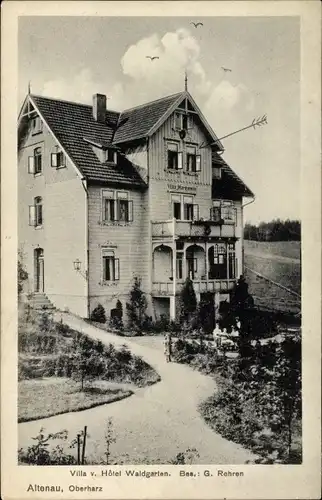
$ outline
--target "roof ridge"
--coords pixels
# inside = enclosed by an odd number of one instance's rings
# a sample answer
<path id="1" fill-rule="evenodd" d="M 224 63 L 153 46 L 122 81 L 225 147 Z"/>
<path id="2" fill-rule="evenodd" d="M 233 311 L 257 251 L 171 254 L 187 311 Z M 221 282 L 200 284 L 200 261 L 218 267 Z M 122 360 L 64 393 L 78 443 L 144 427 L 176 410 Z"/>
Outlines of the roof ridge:
<path id="1" fill-rule="evenodd" d="M 178 96 L 185 93 L 185 91 L 180 91 L 182 92 L 179 92 L 166 96 L 138 105 L 130 108 L 128 108 L 122 111 L 121 114 L 126 113 L 126 112 L 141 108 L 158 102 L 169 98 L 171 97 Z"/>
<path id="2" fill-rule="evenodd" d="M 80 106 L 92 108 L 92 105 L 90 104 L 86 104 L 79 102 L 62 99 L 55 98 L 46 96 L 33 94 L 29 94 L 30 97 L 33 98 L 39 98 L 57 102 L 61 102 L 75 105 Z M 106 109 L 107 112 L 110 112 L 115 113 L 119 115 L 123 112 L 121 111 L 117 111 L 109 109 Z"/>

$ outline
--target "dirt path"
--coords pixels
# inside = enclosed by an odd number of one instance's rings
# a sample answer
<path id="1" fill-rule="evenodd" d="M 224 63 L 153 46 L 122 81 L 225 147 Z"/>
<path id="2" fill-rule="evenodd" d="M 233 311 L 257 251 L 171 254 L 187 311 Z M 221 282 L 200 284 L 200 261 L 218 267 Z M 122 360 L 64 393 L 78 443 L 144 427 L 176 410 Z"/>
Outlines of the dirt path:
<path id="1" fill-rule="evenodd" d="M 125 463 L 147 463 L 147 461 L 159 459 L 163 464 L 188 448 L 196 448 L 200 456 L 195 462 L 201 464 L 241 464 L 254 457 L 251 453 L 238 445 L 228 441 L 211 430 L 197 412 L 197 404 L 215 391 L 215 384 L 212 379 L 197 372 L 184 365 L 164 362 L 162 339 L 156 337 L 125 339 L 96 328 L 69 314 L 59 314 L 68 325 L 92 337 L 107 343 L 111 342 L 117 345 L 127 344 L 133 353 L 140 356 L 158 371 L 162 381 L 147 388 L 138 389 L 134 395 L 121 401 L 76 413 L 59 415 L 41 420 L 19 424 L 19 447 L 25 447 L 31 443 L 31 438 L 39 432 L 40 427 L 44 427 L 47 433 L 67 429 L 71 439 L 87 424 L 89 437 L 86 455 L 90 463 L 90 457 L 103 457 L 104 449 L 104 424 L 109 417 L 113 417 L 117 442 L 111 446 L 112 457 L 119 460 L 123 457 Z"/>

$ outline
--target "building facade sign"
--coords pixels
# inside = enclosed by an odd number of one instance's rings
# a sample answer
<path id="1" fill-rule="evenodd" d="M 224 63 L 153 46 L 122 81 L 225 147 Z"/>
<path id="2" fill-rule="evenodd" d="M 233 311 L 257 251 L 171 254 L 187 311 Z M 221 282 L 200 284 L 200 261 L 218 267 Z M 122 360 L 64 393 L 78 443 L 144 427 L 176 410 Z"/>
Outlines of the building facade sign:
<path id="1" fill-rule="evenodd" d="M 194 195 L 197 191 L 197 188 L 194 186 L 188 186 L 181 184 L 168 183 L 167 186 L 167 190 L 170 192 L 177 191 L 190 193 L 194 193 Z"/>

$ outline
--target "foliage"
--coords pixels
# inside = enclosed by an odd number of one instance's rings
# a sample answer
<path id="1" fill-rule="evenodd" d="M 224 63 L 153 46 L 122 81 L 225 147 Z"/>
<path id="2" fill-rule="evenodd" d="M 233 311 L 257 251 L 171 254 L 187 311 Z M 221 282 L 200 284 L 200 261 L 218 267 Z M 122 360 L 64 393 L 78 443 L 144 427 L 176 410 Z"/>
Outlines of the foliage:
<path id="1" fill-rule="evenodd" d="M 106 423 L 106 427 L 104 436 L 105 444 L 105 451 L 104 455 L 105 457 L 104 464 L 109 465 L 110 465 L 111 447 L 112 444 L 116 442 L 116 440 L 114 428 L 113 424 L 113 420 L 110 416 Z"/>
<path id="2" fill-rule="evenodd" d="M 19 251 L 18 254 L 17 274 L 17 278 L 18 294 L 19 295 L 22 293 L 23 289 L 24 283 L 28 278 L 28 274 L 24 266 L 23 261 L 23 256 L 22 251 Z"/>
<path id="3" fill-rule="evenodd" d="M 294 435 L 298 430 L 298 422 L 301 417 L 301 347 L 299 339 L 294 338 L 286 340 L 279 344 L 275 342 L 265 346 L 256 345 L 251 358 L 245 359 L 241 358 L 226 366 L 217 366 L 223 377 L 221 384 L 221 390 L 201 405 L 200 409 L 206 421 L 218 432 L 226 438 L 250 448 L 262 457 L 263 463 L 273 463 L 277 460 L 283 463 L 299 463 L 301 459 L 301 453 L 298 447 L 293 447 Z"/>
<path id="4" fill-rule="evenodd" d="M 123 329 L 123 307 L 121 302 L 118 298 L 116 305 L 114 309 L 111 309 L 110 318 L 110 326 L 113 328 L 119 329 Z"/>
<path id="5" fill-rule="evenodd" d="M 135 277 L 133 286 L 129 294 L 129 302 L 125 304 L 127 312 L 129 321 L 129 326 L 137 331 L 142 331 L 146 318 L 147 300 L 144 293 L 141 289 L 141 283 L 139 278 Z"/>
<path id="6" fill-rule="evenodd" d="M 262 222 L 257 226 L 247 223 L 245 224 L 244 233 L 244 237 L 246 240 L 267 241 L 301 241 L 301 225 L 300 221 L 296 220 L 291 220 L 287 219 L 283 221 L 278 218 L 270 222 Z"/>
<path id="7" fill-rule="evenodd" d="M 191 317 L 196 310 L 197 306 L 197 302 L 195 292 L 193 287 L 193 283 L 188 277 L 184 284 L 180 293 L 180 321 L 181 323 L 189 321 Z"/>
<path id="8" fill-rule="evenodd" d="M 189 448 L 183 452 L 179 452 L 174 458 L 169 461 L 170 464 L 175 465 L 179 465 L 192 464 L 196 458 L 199 458 L 200 456 L 196 448 Z"/>
<path id="9" fill-rule="evenodd" d="M 198 305 L 198 322 L 204 333 L 209 333 L 213 332 L 215 315 L 214 300 L 213 294 L 211 292 L 207 292 L 203 294 L 202 293 L 200 301 Z"/>
<path id="10" fill-rule="evenodd" d="M 106 316 L 104 307 L 100 304 L 98 304 L 93 310 L 91 313 L 90 318 L 93 321 L 101 323 L 105 323 L 106 321 Z"/>
<path id="11" fill-rule="evenodd" d="M 71 455 L 65 453 L 62 446 L 58 445 L 50 451 L 50 441 L 58 439 L 62 441 L 66 441 L 69 433 L 65 430 L 55 433 L 51 433 L 46 436 L 42 427 L 39 433 L 36 437 L 32 438 L 36 443 L 30 446 L 25 450 L 21 448 L 18 451 L 18 459 L 19 463 L 26 463 L 30 465 L 69 465 L 76 464 L 75 458 Z"/>

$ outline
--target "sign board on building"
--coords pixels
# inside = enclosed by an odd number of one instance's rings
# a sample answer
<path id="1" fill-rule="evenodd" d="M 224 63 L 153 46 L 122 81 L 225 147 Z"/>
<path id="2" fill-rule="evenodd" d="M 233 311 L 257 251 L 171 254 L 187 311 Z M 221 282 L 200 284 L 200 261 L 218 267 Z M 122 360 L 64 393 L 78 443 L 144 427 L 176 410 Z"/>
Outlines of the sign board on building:
<path id="1" fill-rule="evenodd" d="M 181 184 L 177 184 L 169 183 L 167 185 L 167 190 L 170 191 L 178 191 L 182 192 L 195 193 L 197 192 L 197 188 L 194 186 L 189 186 Z"/>

